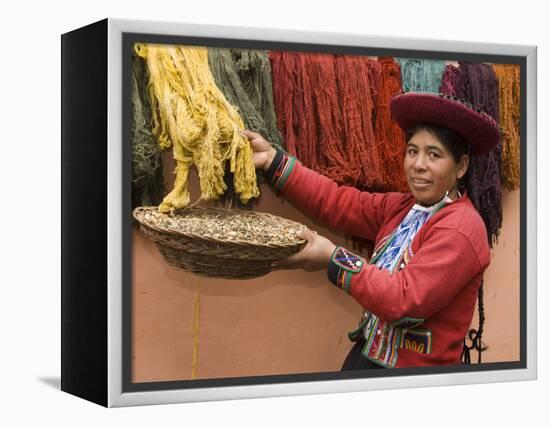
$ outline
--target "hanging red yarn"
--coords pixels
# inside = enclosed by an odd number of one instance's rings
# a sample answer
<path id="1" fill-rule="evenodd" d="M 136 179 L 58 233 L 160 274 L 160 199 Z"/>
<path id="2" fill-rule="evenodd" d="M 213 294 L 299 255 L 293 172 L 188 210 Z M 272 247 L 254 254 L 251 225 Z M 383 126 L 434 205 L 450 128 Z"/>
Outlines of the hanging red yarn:
<path id="1" fill-rule="evenodd" d="M 381 83 L 381 78 L 382 68 L 381 63 L 377 60 L 368 58 L 367 61 L 368 72 L 370 85 L 370 94 L 373 101 L 372 122 L 374 127 L 375 117 L 375 107 L 377 102 L 378 96 L 378 91 L 380 87 Z"/>
<path id="2" fill-rule="evenodd" d="M 339 55 L 336 58 L 336 76 L 340 100 L 339 105 L 342 115 L 345 130 L 344 151 L 347 155 L 350 166 L 349 173 L 352 180 L 348 184 L 359 188 L 368 189 L 372 191 L 382 191 L 386 186 L 381 175 L 381 169 L 378 152 L 375 142 L 375 138 L 373 126 L 374 104 L 376 92 L 370 78 L 370 65 L 373 61 L 363 56 Z"/>
<path id="3" fill-rule="evenodd" d="M 339 107 L 338 90 L 335 72 L 335 56 L 328 54 L 306 54 L 306 64 L 304 76 L 311 84 L 314 97 L 313 107 L 317 121 L 318 141 L 320 149 L 318 159 L 319 172 L 342 184 L 348 183 L 349 171 L 354 166 L 349 163 L 344 147 L 345 136 L 342 115 Z"/>
<path id="4" fill-rule="evenodd" d="M 375 90 L 370 80 L 369 58 L 326 54 L 279 52 L 272 51 L 269 56 L 271 60 L 275 110 L 277 114 L 279 127 L 284 138 L 287 151 L 298 158 L 303 164 L 341 184 L 354 186 L 362 189 L 381 190 L 384 186 L 377 153 L 372 122 Z"/>
<path id="5" fill-rule="evenodd" d="M 384 178 L 388 191 L 408 192 L 408 188 L 403 167 L 403 162 L 405 151 L 405 135 L 401 128 L 392 120 L 389 107 L 390 99 L 395 95 L 402 92 L 401 76 L 399 64 L 390 57 L 379 57 L 378 60 L 381 69 L 377 100 L 375 106 L 375 122 L 374 129 L 376 141 Z"/>
<path id="6" fill-rule="evenodd" d="M 272 70 L 272 75 L 273 97 L 278 127 L 283 136 L 284 144 L 286 151 L 292 155 L 297 156 L 297 135 L 295 131 L 294 120 L 294 107 L 295 99 L 300 95 L 294 91 L 297 86 L 297 64 L 296 66 L 297 55 L 289 52 L 279 51 L 270 51 L 268 54 Z"/>
<path id="7" fill-rule="evenodd" d="M 487 228 L 489 244 L 492 246 L 497 239 L 502 225 L 502 199 L 500 169 L 501 165 L 501 145 L 499 144 L 494 150 L 483 156 L 475 156 L 470 159 L 470 165 L 464 179 L 468 196 L 482 217 Z M 499 117 L 499 106 L 498 83 L 494 71 L 490 65 L 478 63 L 459 62 L 459 68 L 449 64 L 445 70 L 440 91 L 466 100 L 492 116 L 498 123 Z"/>
<path id="8" fill-rule="evenodd" d="M 307 74 L 306 68 L 307 64 L 306 57 L 301 55 L 290 54 L 294 56 L 294 72 L 296 77 L 294 81 L 295 84 L 294 89 L 292 125 L 296 135 L 295 148 L 295 155 L 309 167 L 316 171 L 320 170 L 319 162 L 321 158 L 318 138 L 317 133 L 317 118 L 314 109 L 314 96 L 311 82 Z M 286 96 L 283 92 L 282 97 Z"/>

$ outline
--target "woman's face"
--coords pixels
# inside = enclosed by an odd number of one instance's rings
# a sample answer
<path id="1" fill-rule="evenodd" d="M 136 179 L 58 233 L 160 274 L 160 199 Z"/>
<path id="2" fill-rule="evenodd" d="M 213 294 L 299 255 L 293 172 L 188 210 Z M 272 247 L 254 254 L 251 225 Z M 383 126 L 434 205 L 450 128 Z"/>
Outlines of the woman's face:
<path id="1" fill-rule="evenodd" d="M 407 143 L 404 165 L 404 170 L 410 190 L 419 203 L 427 206 L 432 205 L 442 199 L 447 191 L 451 191 L 456 185 L 457 181 L 465 174 L 468 166 L 468 156 L 463 156 L 457 164 L 451 153 L 436 137 L 426 130 L 419 130 Z"/>

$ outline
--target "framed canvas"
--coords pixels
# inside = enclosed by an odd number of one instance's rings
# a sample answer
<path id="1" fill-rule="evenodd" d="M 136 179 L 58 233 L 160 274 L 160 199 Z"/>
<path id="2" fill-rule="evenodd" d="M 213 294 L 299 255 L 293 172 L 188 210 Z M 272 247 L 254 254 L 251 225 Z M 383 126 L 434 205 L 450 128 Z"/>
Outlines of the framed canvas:
<path id="1" fill-rule="evenodd" d="M 475 383 L 533 380 L 536 373 L 536 47 L 359 35 L 105 19 L 62 36 L 62 390 L 105 406 L 121 406 Z M 333 285 L 325 267 L 314 270 L 277 268 L 268 261 L 266 268 L 254 274 L 238 255 L 218 258 L 192 238 L 186 250 L 195 254 L 190 261 L 181 254 L 182 231 L 161 231 L 140 221 L 136 213 L 141 207 L 169 221 L 188 206 L 236 212 L 267 213 L 291 226 L 305 226 L 336 246 L 330 261 L 335 263 L 339 247 L 362 267 L 375 257 L 378 249 L 359 229 L 336 229 L 334 217 L 350 217 L 358 207 L 351 201 L 325 214 L 326 200 L 318 212 L 302 207 L 309 195 L 286 194 L 291 174 L 308 169 L 339 187 L 382 196 L 409 191 L 402 177 L 406 135 L 391 119 L 390 98 L 405 92 L 422 92 L 460 103 L 492 119 L 499 126 L 500 144 L 480 163 L 471 162 L 465 189 L 486 227 L 490 261 L 476 283 L 482 284 L 466 307 L 458 307 L 448 319 L 439 316 L 461 296 L 460 289 L 446 296 L 420 323 L 380 321 L 400 300 L 389 297 L 373 308 L 369 299 L 362 305 L 353 280 L 341 268 L 342 286 Z M 253 168 L 249 137 L 238 131 L 246 128 L 257 133 L 279 152 L 275 170 L 246 175 L 258 191 L 243 197 L 244 167 Z M 466 258 L 455 265 L 442 264 L 443 284 L 450 286 Z M 462 329 L 457 317 L 468 323 L 460 347 L 441 336 Z M 371 367 L 348 368 L 352 348 L 359 350 Z M 331 198 L 324 179 L 310 193 L 320 201 Z M 414 303 L 425 307 L 439 299 L 435 290 Z M 428 284 L 409 278 L 401 294 Z M 218 250 L 226 236 L 208 236 Z M 243 227 L 233 232 L 237 241 L 245 240 Z M 436 264 L 446 253 L 443 249 L 431 262 Z M 282 237 L 276 229 L 268 238 Z"/>

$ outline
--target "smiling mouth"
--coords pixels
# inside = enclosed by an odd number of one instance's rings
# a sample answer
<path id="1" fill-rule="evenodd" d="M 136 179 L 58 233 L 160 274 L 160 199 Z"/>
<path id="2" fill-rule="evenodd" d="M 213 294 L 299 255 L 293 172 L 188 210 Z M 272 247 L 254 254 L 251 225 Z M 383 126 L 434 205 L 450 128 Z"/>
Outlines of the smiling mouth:
<path id="1" fill-rule="evenodd" d="M 411 178 L 411 181 L 415 184 L 423 185 L 431 183 L 429 182 L 431 181 L 424 179 L 419 179 Z"/>
<path id="2" fill-rule="evenodd" d="M 422 179 L 411 178 L 411 182 L 413 187 L 417 189 L 420 189 L 425 188 L 431 184 L 430 180 Z"/>

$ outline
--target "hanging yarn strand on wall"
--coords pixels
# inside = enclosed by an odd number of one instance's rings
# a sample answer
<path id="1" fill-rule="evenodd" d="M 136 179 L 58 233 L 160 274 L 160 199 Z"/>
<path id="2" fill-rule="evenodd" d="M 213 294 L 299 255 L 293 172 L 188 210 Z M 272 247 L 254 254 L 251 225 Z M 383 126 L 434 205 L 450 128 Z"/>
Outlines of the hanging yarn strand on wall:
<path id="1" fill-rule="evenodd" d="M 282 137 L 277 127 L 276 118 L 273 103 L 271 76 L 271 69 L 266 51 L 236 49 L 208 48 L 208 62 L 214 78 L 217 85 L 227 99 L 239 113 L 243 120 L 246 128 L 260 133 L 275 146 L 282 146 Z M 222 199 L 241 208 L 245 207 L 234 194 L 233 175 L 230 171 L 226 169 L 225 181 L 227 189 Z M 245 206 L 251 207 L 251 202 Z M 256 177 L 261 178 L 261 174 Z"/>
<path id="2" fill-rule="evenodd" d="M 465 186 L 469 197 L 483 219 L 487 229 L 489 243 L 491 247 L 498 237 L 502 223 L 502 197 L 500 173 L 501 149 L 500 145 L 491 152 L 483 156 L 471 157 L 469 169 L 465 177 Z M 460 62 L 458 67 L 451 65 L 447 66 L 443 77 L 442 92 L 453 95 L 472 103 L 491 116 L 498 122 L 499 118 L 498 91 L 498 84 L 492 67 L 488 64 Z M 448 88 L 452 88 L 450 94 Z"/>
<path id="3" fill-rule="evenodd" d="M 297 135 L 294 128 L 294 100 L 298 95 L 295 89 L 297 85 L 296 79 L 297 79 L 295 62 L 298 57 L 294 54 L 289 52 L 275 51 L 268 51 L 268 57 L 270 61 L 272 76 L 273 100 L 278 129 L 279 129 L 282 135 L 286 151 L 290 154 L 296 156 L 297 154 Z"/>
<path id="4" fill-rule="evenodd" d="M 264 123 L 270 142 L 279 146 L 283 145 L 282 136 L 277 126 L 277 121 L 273 101 L 272 75 L 270 62 L 266 51 L 258 50 L 233 49 L 232 53 L 236 61 L 236 67 L 245 90 L 251 103 L 259 113 Z"/>
<path id="5" fill-rule="evenodd" d="M 161 154 L 152 132 L 151 111 L 147 89 L 147 73 L 142 60 L 134 55 L 131 60 L 132 67 L 131 82 L 132 125 L 131 130 L 132 186 L 132 207 L 156 205 L 161 201 L 164 194 L 164 181 Z"/>
<path id="6" fill-rule="evenodd" d="M 231 172 L 235 174 L 234 181 L 235 190 L 243 203 L 259 195 L 251 148 L 246 138 L 238 132 L 245 127 L 237 112 L 226 99 L 216 85 L 208 64 L 207 48 L 145 44 L 138 44 L 134 47 L 138 55 L 145 59 L 150 75 L 149 91 L 153 113 L 153 131 L 161 147 L 173 146 L 173 152 L 176 163 L 176 176 L 174 188 L 164 199 L 159 206 L 159 211 L 165 212 L 186 207 L 190 202 L 188 183 L 190 165 L 195 165 L 198 172 L 201 193 L 200 200 L 218 199 L 225 191 L 227 187 L 224 181 L 225 163 L 229 162 Z"/>
<path id="7" fill-rule="evenodd" d="M 492 64 L 498 83 L 499 91 L 500 121 L 500 125 L 502 129 L 502 161 L 501 174 L 503 186 L 510 190 L 515 190 L 519 188 L 520 180 L 520 136 L 519 132 L 520 112 L 520 70 L 519 65 L 509 64 Z"/>
<path id="8" fill-rule="evenodd" d="M 399 64 L 390 57 L 379 57 L 378 61 L 381 67 L 377 101 L 375 107 L 375 124 L 374 128 L 378 151 L 383 169 L 384 178 L 388 186 L 389 191 L 407 192 L 408 188 L 405 177 L 403 167 L 403 161 L 405 150 L 405 137 L 404 133 L 401 129 L 391 118 L 389 104 L 392 97 L 402 91 L 401 76 Z"/>
<path id="9" fill-rule="evenodd" d="M 407 92 L 412 91 L 431 92 L 433 93 L 438 92 L 442 82 L 442 77 L 445 67 L 445 62 L 442 60 L 422 59 L 401 58 L 395 58 L 400 65 L 403 90 Z"/>
<path id="10" fill-rule="evenodd" d="M 287 151 L 292 155 L 297 157 L 304 165 L 320 173 L 327 168 L 326 156 L 322 153 L 320 137 L 316 87 L 315 83 L 320 73 L 314 59 L 305 53 L 270 51 L 269 56 L 271 63 L 272 70 L 274 103 L 279 127 L 283 135 Z"/>
<path id="11" fill-rule="evenodd" d="M 296 136 L 294 143 L 297 158 L 301 161 L 308 167 L 320 173 L 326 166 L 326 162 L 322 154 L 318 134 L 318 121 L 314 88 L 314 83 L 310 77 L 309 67 L 312 65 L 309 59 L 305 54 L 294 53 L 290 52 L 286 56 L 294 56 L 295 60 L 289 63 L 294 65 L 295 84 L 293 88 L 294 94 L 291 121 L 292 119 L 293 132 Z M 285 98 L 285 93 L 281 91 L 280 96 Z"/>
<path id="12" fill-rule="evenodd" d="M 344 129 L 344 150 L 348 166 L 348 179 L 347 184 L 361 189 L 373 191 L 379 191 L 384 190 L 386 186 L 382 176 L 381 167 L 374 134 L 373 121 L 375 98 L 376 92 L 372 90 L 372 84 L 369 74 L 369 65 L 371 60 L 363 56 L 337 55 L 335 59 L 336 80 L 338 85 L 338 91 L 339 107 L 342 112 L 342 117 Z"/>
<path id="13" fill-rule="evenodd" d="M 229 102 L 236 107 L 247 128 L 263 135 L 268 141 L 277 146 L 282 146 L 282 137 L 277 127 L 276 118 L 273 103 L 271 76 L 271 70 L 267 53 L 261 51 L 215 48 L 208 48 L 208 62 L 214 78 L 217 85 Z"/>
<path id="14" fill-rule="evenodd" d="M 199 346 L 200 324 L 200 310 L 201 302 L 200 298 L 201 292 L 201 281 L 200 276 L 197 280 L 197 286 L 195 292 L 192 308 L 192 315 L 190 323 L 193 342 L 193 348 L 191 364 L 191 379 L 195 379 L 197 376 L 198 365 L 199 355 Z"/>
<path id="15" fill-rule="evenodd" d="M 341 111 L 339 107 L 338 92 L 335 71 L 335 55 L 310 53 L 306 57 L 307 78 L 311 80 L 314 97 L 313 107 L 318 129 L 317 139 L 319 146 L 318 154 L 320 171 L 323 175 L 327 176 L 340 183 L 345 183 L 348 177 L 344 165 L 348 164 L 344 147 L 344 129 Z"/>
<path id="16" fill-rule="evenodd" d="M 296 156 L 304 165 L 332 179 L 338 183 L 370 190 L 385 190 L 385 183 L 383 178 L 373 130 L 373 118 L 375 98 L 377 91 L 371 79 L 370 59 L 358 56 L 271 51 L 270 56 L 273 73 L 274 101 L 280 128 L 284 136 L 288 152 Z"/>

